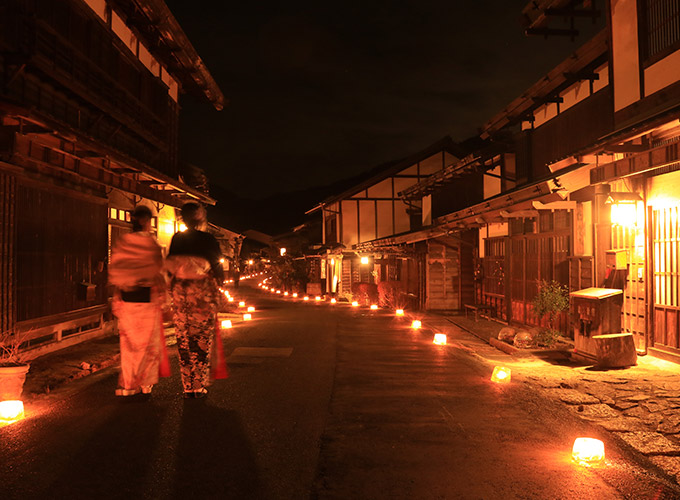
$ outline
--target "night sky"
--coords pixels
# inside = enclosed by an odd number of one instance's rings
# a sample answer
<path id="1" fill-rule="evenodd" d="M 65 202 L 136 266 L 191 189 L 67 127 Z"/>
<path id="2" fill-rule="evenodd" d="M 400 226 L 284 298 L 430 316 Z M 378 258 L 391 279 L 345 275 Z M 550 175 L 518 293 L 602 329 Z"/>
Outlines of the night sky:
<path id="1" fill-rule="evenodd" d="M 278 228 L 263 221 L 268 208 L 249 218 L 234 211 L 248 212 L 254 204 L 241 198 L 261 200 L 260 207 L 287 197 L 292 191 L 299 200 L 302 190 L 313 205 L 315 188 L 360 174 L 380 164 L 409 155 L 450 134 L 457 142 L 476 134 L 477 129 L 588 39 L 594 31 L 591 20 L 579 19 L 576 24 L 585 33 L 574 41 L 561 37 L 526 37 L 520 18 L 526 0 L 468 1 L 402 1 L 288 2 L 190 2 L 183 0 L 166 1 L 230 103 L 219 113 L 208 102 L 183 95 L 180 122 L 180 156 L 205 170 L 224 216 L 221 221 L 243 231 L 248 226 L 272 232 L 297 221 L 284 217 Z"/>

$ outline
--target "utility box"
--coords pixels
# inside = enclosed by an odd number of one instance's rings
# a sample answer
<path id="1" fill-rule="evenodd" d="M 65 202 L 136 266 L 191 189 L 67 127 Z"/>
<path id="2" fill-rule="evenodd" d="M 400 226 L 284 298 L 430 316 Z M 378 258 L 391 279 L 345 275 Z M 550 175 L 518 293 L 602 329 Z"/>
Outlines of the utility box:
<path id="1" fill-rule="evenodd" d="M 77 286 L 77 296 L 78 300 L 90 302 L 95 300 L 96 296 L 96 284 L 91 283 L 87 282 L 80 282 Z"/>
<path id="2" fill-rule="evenodd" d="M 621 332 L 621 315 L 623 300 L 623 293 L 622 289 L 601 288 L 591 287 L 570 293 L 572 314 L 574 321 L 574 332 L 575 354 L 589 360 L 596 360 L 596 344 L 593 336 Z"/>

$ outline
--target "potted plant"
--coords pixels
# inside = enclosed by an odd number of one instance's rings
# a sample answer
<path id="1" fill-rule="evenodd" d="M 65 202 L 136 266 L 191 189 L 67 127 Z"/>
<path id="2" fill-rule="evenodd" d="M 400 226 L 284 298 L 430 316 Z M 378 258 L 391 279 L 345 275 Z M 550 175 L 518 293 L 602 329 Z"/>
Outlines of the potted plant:
<path id="1" fill-rule="evenodd" d="M 561 332 L 556 328 L 557 320 L 560 314 L 569 309 L 569 296 L 567 287 L 554 280 L 552 281 L 541 281 L 538 292 L 532 303 L 534 312 L 539 318 L 548 317 L 548 328 L 542 327 L 537 340 L 539 344 L 549 347 L 553 345 Z"/>
<path id="2" fill-rule="evenodd" d="M 20 399 L 27 373 L 30 367 L 30 365 L 24 361 L 20 348 L 26 335 L 24 334 L 7 331 L 8 332 L 0 332 L 0 401 L 12 400 L 16 400 Z"/>

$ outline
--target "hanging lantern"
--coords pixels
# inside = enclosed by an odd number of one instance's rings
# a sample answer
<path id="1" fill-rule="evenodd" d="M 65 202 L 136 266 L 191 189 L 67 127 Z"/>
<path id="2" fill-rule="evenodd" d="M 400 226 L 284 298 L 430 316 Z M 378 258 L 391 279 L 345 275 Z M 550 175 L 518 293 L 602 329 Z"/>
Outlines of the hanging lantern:
<path id="1" fill-rule="evenodd" d="M 249 313 L 244 313 L 243 316 L 243 320 L 246 321 L 250 321 L 252 319 L 252 315 Z"/>
<path id="2" fill-rule="evenodd" d="M 511 370 L 507 368 L 499 366 L 495 366 L 492 373 L 491 381 L 498 383 L 509 383 L 511 380 Z"/>
<path id="3" fill-rule="evenodd" d="M 255 307 L 253 306 L 249 306 L 247 309 L 248 312 L 253 312 L 255 311 Z"/>
<path id="4" fill-rule="evenodd" d="M 376 310 L 378 309 L 378 305 L 377 304 L 373 304 L 370 306 L 370 310 Z"/>
<path id="5" fill-rule="evenodd" d="M 0 422 L 6 423 L 10 423 L 25 417 L 24 410 L 24 406 L 22 401 L 18 400 L 9 400 L 0 402 Z"/>
<path id="6" fill-rule="evenodd" d="M 232 324 L 231 320 L 227 319 L 221 321 L 221 328 L 223 329 L 227 329 L 232 328 Z"/>
<path id="7" fill-rule="evenodd" d="M 577 462 L 583 464 L 596 464 L 604 460 L 605 456 L 604 445 L 602 441 L 592 438 L 577 438 L 574 443 L 572 451 L 572 458 Z"/>
<path id="8" fill-rule="evenodd" d="M 411 324 L 411 328 L 416 329 L 420 329 L 422 325 L 421 321 L 419 320 L 413 320 Z"/>
<path id="9" fill-rule="evenodd" d="M 360 304 L 356 301 L 353 301 L 351 305 L 353 306 L 351 307 L 358 307 L 359 305 Z"/>
<path id="10" fill-rule="evenodd" d="M 397 316 L 404 316 L 404 310 L 402 309 L 396 309 L 395 314 Z"/>
<path id="11" fill-rule="evenodd" d="M 438 333 L 434 335 L 433 343 L 437 345 L 446 345 L 447 343 L 447 338 L 446 334 L 440 333 Z"/>

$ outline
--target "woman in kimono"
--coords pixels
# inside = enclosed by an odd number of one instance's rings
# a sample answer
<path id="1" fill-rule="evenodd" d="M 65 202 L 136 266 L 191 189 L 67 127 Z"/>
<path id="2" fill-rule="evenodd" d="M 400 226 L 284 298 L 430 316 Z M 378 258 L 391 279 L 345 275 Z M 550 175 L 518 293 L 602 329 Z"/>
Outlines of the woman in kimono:
<path id="1" fill-rule="evenodd" d="M 207 224 L 206 211 L 199 203 L 189 202 L 182 207 L 181 216 L 188 230 L 174 234 L 171 242 L 165 267 L 172 276 L 170 286 L 182 381 L 185 398 L 201 398 L 207 394 L 207 386 L 210 382 L 210 362 L 217 317 L 219 297 L 219 289 L 224 279 L 222 267 L 220 261 L 221 251 L 218 243 L 214 236 L 203 230 Z"/>
<path id="2" fill-rule="evenodd" d="M 141 392 L 147 394 L 151 392 L 153 385 L 158 383 L 160 356 L 164 352 L 163 345 L 161 308 L 165 298 L 165 281 L 161 272 L 163 267 L 162 249 L 151 232 L 152 213 L 148 207 L 140 205 L 136 207 L 132 213 L 133 231 L 120 237 L 112 250 L 111 260 L 109 268 L 109 283 L 115 286 L 113 302 L 113 314 L 117 316 L 120 338 L 121 366 L 116 396 L 130 396 Z"/>

